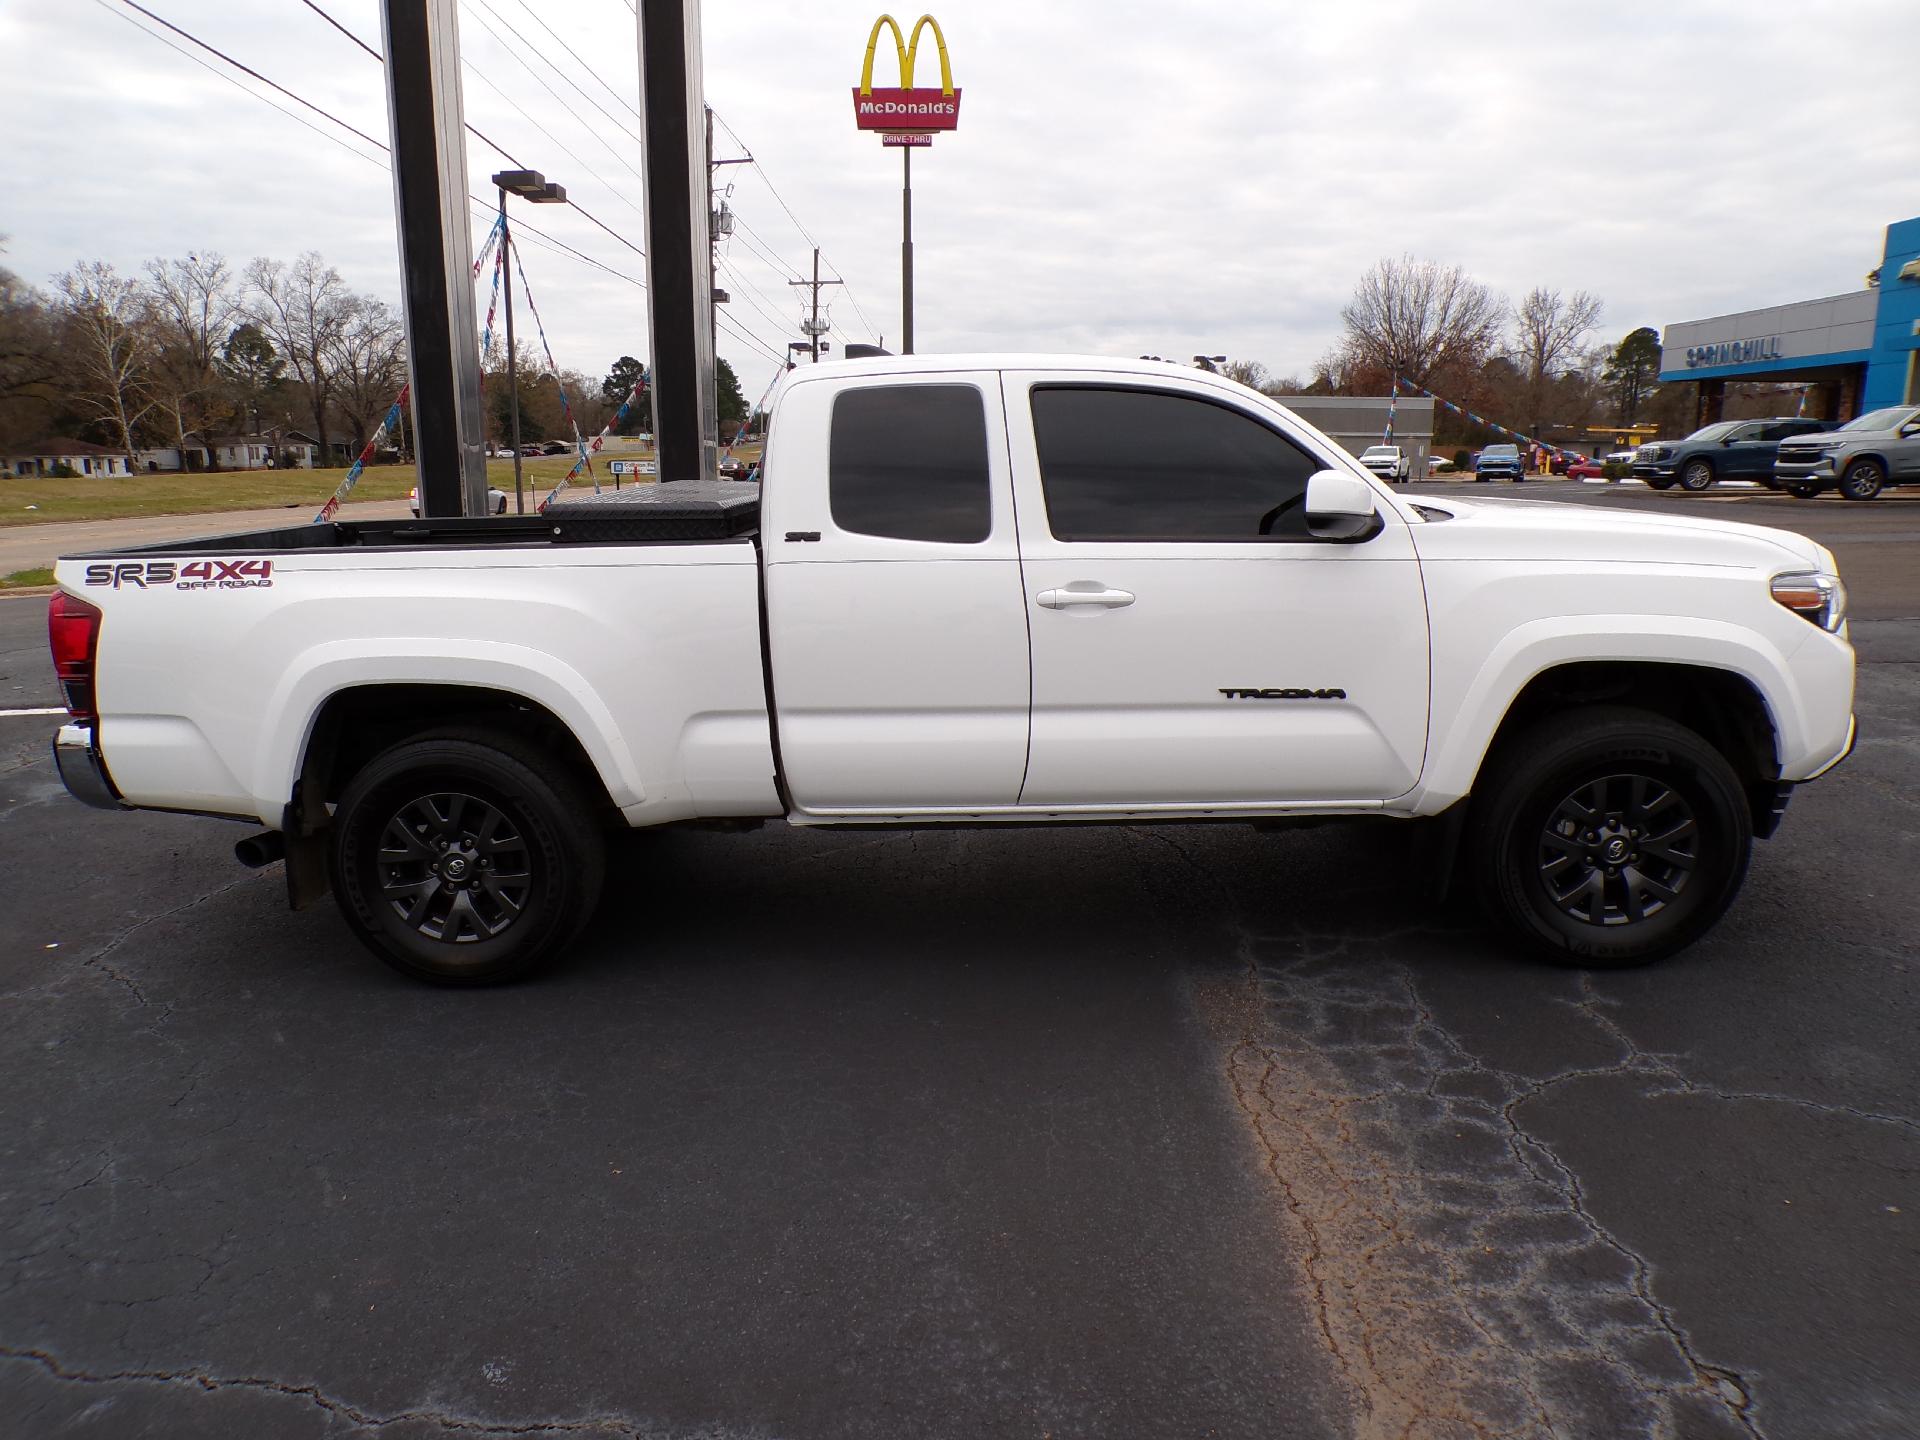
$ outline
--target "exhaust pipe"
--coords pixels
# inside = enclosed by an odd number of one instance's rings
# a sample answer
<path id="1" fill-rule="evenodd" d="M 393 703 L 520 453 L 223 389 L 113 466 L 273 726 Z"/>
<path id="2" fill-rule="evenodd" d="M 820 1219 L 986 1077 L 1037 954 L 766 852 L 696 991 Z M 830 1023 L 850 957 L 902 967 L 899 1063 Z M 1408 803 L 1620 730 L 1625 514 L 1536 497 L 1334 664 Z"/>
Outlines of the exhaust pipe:
<path id="1" fill-rule="evenodd" d="M 239 841 L 235 845 L 235 856 L 239 862 L 251 869 L 258 869 L 284 858 L 286 850 L 284 833 L 276 831 L 264 831 L 258 834 Z"/>

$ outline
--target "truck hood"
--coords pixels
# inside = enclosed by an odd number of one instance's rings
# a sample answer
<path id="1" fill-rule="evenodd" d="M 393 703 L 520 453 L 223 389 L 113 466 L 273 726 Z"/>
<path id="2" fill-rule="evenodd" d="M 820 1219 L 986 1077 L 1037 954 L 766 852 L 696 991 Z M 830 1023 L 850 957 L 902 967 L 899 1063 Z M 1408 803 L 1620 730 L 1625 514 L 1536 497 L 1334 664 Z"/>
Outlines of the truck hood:
<path id="1" fill-rule="evenodd" d="M 1646 511 L 1537 500 L 1438 497 L 1411 502 L 1430 512 L 1446 512 L 1454 518 L 1415 525 L 1413 538 L 1423 559 L 1513 559 L 1738 566 L 1777 572 L 1797 568 L 1835 569 L 1834 557 L 1826 548 L 1797 533 L 1749 524 Z"/>

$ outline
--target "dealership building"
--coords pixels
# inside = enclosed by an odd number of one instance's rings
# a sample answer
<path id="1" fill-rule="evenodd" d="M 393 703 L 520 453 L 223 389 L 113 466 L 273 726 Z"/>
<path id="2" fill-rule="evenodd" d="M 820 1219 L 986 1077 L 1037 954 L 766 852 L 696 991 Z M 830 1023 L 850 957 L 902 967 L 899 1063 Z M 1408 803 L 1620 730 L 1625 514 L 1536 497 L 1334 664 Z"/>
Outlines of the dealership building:
<path id="1" fill-rule="evenodd" d="M 1883 261 L 1865 289 L 1844 294 L 1669 325 L 1664 334 L 1660 383 L 1691 382 L 1698 384 L 1697 425 L 1719 420 L 1728 380 L 1798 383 L 1807 387 L 1804 414 L 1842 421 L 1885 406 L 1920 402 L 1920 216 L 1888 226 Z"/>

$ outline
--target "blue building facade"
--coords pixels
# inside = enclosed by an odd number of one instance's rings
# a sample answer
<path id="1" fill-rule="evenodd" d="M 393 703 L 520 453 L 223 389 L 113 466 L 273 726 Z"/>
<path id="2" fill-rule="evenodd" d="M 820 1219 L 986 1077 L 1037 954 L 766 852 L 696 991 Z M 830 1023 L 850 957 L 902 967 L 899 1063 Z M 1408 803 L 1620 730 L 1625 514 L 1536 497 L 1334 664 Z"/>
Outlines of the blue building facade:
<path id="1" fill-rule="evenodd" d="M 1797 382 L 1808 386 L 1805 413 L 1842 420 L 1888 405 L 1920 402 L 1920 216 L 1888 226 L 1877 285 L 1845 294 L 1667 326 L 1663 339 L 1662 383 L 1693 382 L 1699 385 L 1698 423 L 1717 421 L 1727 380 Z"/>

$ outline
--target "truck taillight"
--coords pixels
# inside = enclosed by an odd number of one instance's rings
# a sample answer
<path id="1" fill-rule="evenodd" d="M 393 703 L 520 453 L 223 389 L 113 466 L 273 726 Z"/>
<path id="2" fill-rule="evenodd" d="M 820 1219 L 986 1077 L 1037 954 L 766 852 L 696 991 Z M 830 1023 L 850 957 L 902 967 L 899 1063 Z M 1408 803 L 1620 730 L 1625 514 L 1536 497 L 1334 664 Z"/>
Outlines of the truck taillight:
<path id="1" fill-rule="evenodd" d="M 63 688 L 67 707 L 74 721 L 92 721 L 97 718 L 95 694 L 95 668 L 102 612 L 90 603 L 64 592 L 58 592 L 51 599 L 48 618 L 50 643 L 56 674 Z"/>

